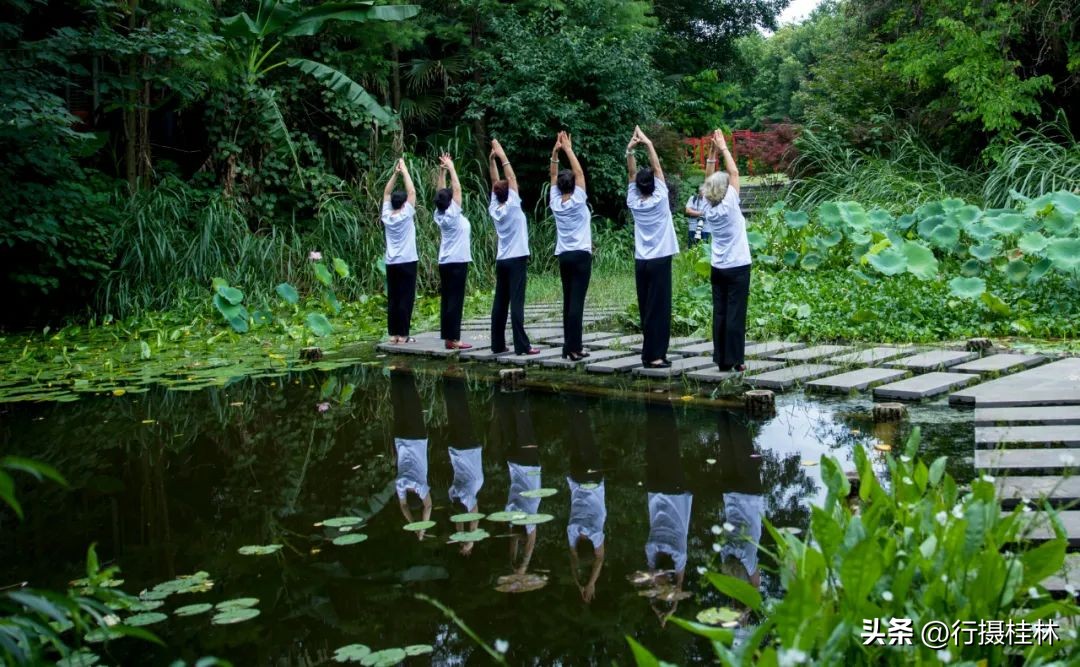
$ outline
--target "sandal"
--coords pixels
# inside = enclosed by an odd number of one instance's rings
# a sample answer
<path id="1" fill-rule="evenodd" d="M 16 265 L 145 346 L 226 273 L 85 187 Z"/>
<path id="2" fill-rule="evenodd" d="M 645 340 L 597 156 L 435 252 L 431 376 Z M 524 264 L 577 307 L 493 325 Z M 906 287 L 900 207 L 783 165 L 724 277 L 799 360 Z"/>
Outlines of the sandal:
<path id="1" fill-rule="evenodd" d="M 648 363 L 646 366 L 650 368 L 671 368 L 671 362 L 666 359 L 660 359 Z"/>
<path id="2" fill-rule="evenodd" d="M 459 341 L 446 341 L 445 345 L 445 349 L 450 350 L 464 350 L 471 349 L 474 345 L 457 340 Z"/>
<path id="3" fill-rule="evenodd" d="M 411 343 L 416 343 L 417 339 L 413 337 L 409 336 L 405 336 L 401 342 L 406 344 Z"/>

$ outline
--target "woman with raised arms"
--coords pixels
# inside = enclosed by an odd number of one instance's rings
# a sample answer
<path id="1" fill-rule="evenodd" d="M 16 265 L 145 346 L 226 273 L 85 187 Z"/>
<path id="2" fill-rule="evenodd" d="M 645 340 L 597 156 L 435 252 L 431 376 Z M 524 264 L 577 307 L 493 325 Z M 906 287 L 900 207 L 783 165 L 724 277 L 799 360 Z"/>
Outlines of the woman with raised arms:
<path id="1" fill-rule="evenodd" d="M 565 132 L 560 132 L 553 149 L 550 164 L 550 196 L 549 204 L 555 219 L 557 235 L 555 253 L 559 260 L 563 299 L 563 318 L 564 340 L 562 357 L 577 361 L 588 357 L 589 353 L 584 351 L 582 339 L 584 305 L 591 275 L 592 255 L 591 215 L 588 205 L 583 170 L 573 150 L 571 136 Z M 566 155 L 571 169 L 559 170 L 559 150 Z"/>

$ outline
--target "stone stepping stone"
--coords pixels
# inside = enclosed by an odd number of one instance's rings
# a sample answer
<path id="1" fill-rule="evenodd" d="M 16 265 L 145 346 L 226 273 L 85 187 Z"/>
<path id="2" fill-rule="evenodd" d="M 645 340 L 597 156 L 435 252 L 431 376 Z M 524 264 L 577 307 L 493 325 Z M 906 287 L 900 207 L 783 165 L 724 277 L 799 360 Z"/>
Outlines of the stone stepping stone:
<path id="1" fill-rule="evenodd" d="M 1010 407 L 1044 405 L 1080 405 L 1080 358 L 1066 358 L 1010 375 L 988 381 L 977 386 L 953 393 L 949 399 L 951 405 L 974 405 L 978 407 Z"/>
<path id="2" fill-rule="evenodd" d="M 375 347 L 377 350 L 391 354 L 397 354 L 414 355 L 436 357 L 451 357 L 459 354 L 458 350 L 447 350 L 443 341 L 438 339 L 419 339 L 414 343 L 401 343 L 397 344 L 389 343 L 381 343 Z"/>
<path id="3" fill-rule="evenodd" d="M 874 387 L 902 379 L 909 375 L 909 371 L 898 369 L 872 368 L 864 368 L 809 382 L 806 387 L 808 391 L 812 390 L 841 393 L 861 392 Z"/>
<path id="4" fill-rule="evenodd" d="M 694 356 L 712 352 L 712 343 L 704 341 L 701 337 L 688 336 L 684 337 L 675 337 L 670 339 L 668 348 L 672 351 Z M 643 344 L 640 343 L 630 346 L 630 349 L 640 353 L 643 348 Z"/>
<path id="5" fill-rule="evenodd" d="M 639 353 L 634 355 L 608 359 L 587 364 L 585 369 L 590 373 L 611 374 L 628 372 L 634 368 L 643 365 Z"/>
<path id="6" fill-rule="evenodd" d="M 1080 406 L 1045 406 L 1043 407 L 1006 408 L 979 408 L 974 411 L 974 425 L 979 426 L 984 426 L 1018 424 L 1026 423 L 1048 425 L 1063 424 L 1080 424 Z"/>
<path id="7" fill-rule="evenodd" d="M 800 349 L 807 347 L 802 343 L 779 341 L 771 341 L 747 345 L 744 351 L 744 355 L 748 358 L 764 357 L 768 357 L 776 353 Z"/>
<path id="8" fill-rule="evenodd" d="M 591 332 L 582 334 L 582 343 L 589 343 L 603 341 L 610 339 L 617 338 L 623 334 L 615 332 Z M 561 333 L 555 336 L 544 338 L 542 342 L 548 343 L 554 345 L 563 345 L 565 341 L 565 337 Z"/>
<path id="9" fill-rule="evenodd" d="M 792 362 L 800 362 L 813 361 L 832 356 L 841 352 L 851 351 L 852 347 L 844 345 L 819 345 L 795 350 L 776 353 L 767 356 L 771 359 Z"/>
<path id="10" fill-rule="evenodd" d="M 1080 425 L 1029 425 L 1027 426 L 988 426 L 975 428 L 975 441 L 976 447 L 991 448 L 1002 445 L 1014 447 L 1018 445 L 1052 445 L 1058 447 L 1080 447 Z M 1077 458 L 1080 460 L 1080 451 Z"/>
<path id="11" fill-rule="evenodd" d="M 1066 585 L 1070 586 L 1073 590 L 1072 594 L 1074 598 L 1077 596 L 1076 590 L 1080 588 L 1080 553 L 1067 553 L 1062 570 L 1058 573 L 1049 577 L 1041 582 L 1044 587 L 1049 591 L 1054 592 L 1066 592 Z"/>
<path id="12" fill-rule="evenodd" d="M 560 357 L 548 358 L 541 361 L 541 366 L 548 368 L 565 369 L 574 369 L 584 366 L 588 364 L 627 356 L 625 351 L 618 351 L 602 349 L 590 351 L 590 357 L 577 361 L 573 361 L 569 359 L 564 359 Z"/>
<path id="13" fill-rule="evenodd" d="M 1035 473 L 1059 474 L 1067 469 L 1076 470 L 1080 465 L 1080 452 L 1074 449 L 1042 448 L 1029 448 L 1025 449 L 976 449 L 974 455 L 974 467 L 978 469 L 1015 471 L 1020 470 L 1029 470 Z"/>
<path id="14" fill-rule="evenodd" d="M 784 391 L 796 385 L 823 377 L 839 370 L 838 366 L 827 364 L 802 364 L 765 372 L 744 378 L 746 383 L 756 388 Z"/>
<path id="15" fill-rule="evenodd" d="M 874 399 L 889 399 L 915 401 L 943 394 L 953 389 L 967 385 L 978 380 L 978 376 L 970 374 L 941 372 L 932 372 L 880 386 L 873 390 Z"/>
<path id="16" fill-rule="evenodd" d="M 631 350 L 630 346 L 643 342 L 643 335 L 639 334 L 631 334 L 629 335 L 622 335 L 615 338 L 604 340 L 604 346 L 611 348 L 626 348 L 627 350 Z"/>
<path id="17" fill-rule="evenodd" d="M 498 358 L 498 363 L 520 366 L 524 366 L 538 364 L 544 359 L 555 357 L 559 357 L 562 353 L 561 348 L 553 347 L 542 349 L 537 355 L 523 355 L 511 354 Z M 544 346 L 535 346 L 539 348 Z"/>
<path id="18" fill-rule="evenodd" d="M 973 352 L 950 350 L 932 350 L 884 363 L 885 366 L 893 368 L 903 368 L 918 373 L 930 372 L 944 369 L 978 358 L 978 353 Z"/>
<path id="19" fill-rule="evenodd" d="M 877 365 L 885 361 L 913 353 L 916 348 L 912 346 L 901 347 L 887 346 L 877 346 L 832 357 L 829 359 L 830 363 L 834 363 L 869 366 Z"/>
<path id="20" fill-rule="evenodd" d="M 697 369 L 714 363 L 706 357 L 694 357 L 683 358 L 671 362 L 671 366 L 667 368 L 651 368 L 644 366 L 638 367 L 633 369 L 632 373 L 636 376 L 655 378 L 671 378 L 680 376 L 687 371 Z"/>
<path id="21" fill-rule="evenodd" d="M 465 351 L 461 352 L 459 356 L 462 359 L 487 362 L 490 361 L 495 361 L 504 356 L 512 355 L 514 351 L 510 350 L 498 353 L 494 353 L 490 348 L 484 348 Z"/>
<path id="22" fill-rule="evenodd" d="M 1024 498 L 1039 506 L 1043 500 L 1049 501 L 1052 506 L 1058 507 L 1080 501 L 1080 476 L 1074 475 L 1066 477 L 1051 475 L 1016 476 L 998 477 L 995 482 L 1003 508 L 1012 510 Z"/>
<path id="23" fill-rule="evenodd" d="M 961 372 L 981 374 L 1005 374 L 1037 366 L 1045 362 L 1046 358 L 1040 355 L 1012 354 L 1001 353 L 987 356 L 954 366 L 950 370 L 954 372 Z"/>
<path id="24" fill-rule="evenodd" d="M 714 364 L 712 367 L 704 368 L 687 373 L 686 377 L 697 381 L 709 383 L 718 383 L 741 377 L 746 374 L 732 371 L 721 372 Z M 746 373 L 758 373 L 782 367 L 784 363 L 778 361 L 750 359 L 745 361 Z"/>
<path id="25" fill-rule="evenodd" d="M 1033 541 L 1047 541 L 1057 538 L 1049 516 L 1046 512 L 1035 511 L 1024 515 L 1031 521 L 1030 530 L 1026 535 Z M 1056 515 L 1062 526 L 1069 546 L 1074 548 L 1080 545 L 1080 510 L 1068 510 L 1066 511 L 1058 511 Z"/>

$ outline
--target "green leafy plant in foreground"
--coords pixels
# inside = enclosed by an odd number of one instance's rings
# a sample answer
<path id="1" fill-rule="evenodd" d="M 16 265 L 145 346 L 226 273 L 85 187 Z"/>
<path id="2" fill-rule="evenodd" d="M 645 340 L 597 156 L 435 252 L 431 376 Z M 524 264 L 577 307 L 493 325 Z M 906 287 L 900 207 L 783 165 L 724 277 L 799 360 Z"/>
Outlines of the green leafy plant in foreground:
<path id="1" fill-rule="evenodd" d="M 963 489 L 945 471 L 945 456 L 928 465 L 916 458 L 920 435 L 916 428 L 900 457 L 884 456 L 888 479 L 880 482 L 866 451 L 856 448 L 857 499 L 850 499 L 851 483 L 835 459 L 823 457 L 820 468 L 828 493 L 822 506 L 812 508 L 809 534 L 802 540 L 796 532 L 765 525 L 775 540 L 775 553 L 766 552 L 776 567 L 784 592 L 781 600 L 763 600 L 759 592 L 744 581 L 715 573 L 707 575 L 709 582 L 723 593 L 760 616 L 760 623 L 736 643 L 734 630 L 672 618 L 673 624 L 709 639 L 719 660 L 726 665 L 777 664 L 866 665 L 891 664 L 1004 664 L 1012 660 L 1033 666 L 1076 657 L 1080 646 L 1068 620 L 1080 614 L 1075 601 L 1052 599 L 1041 583 L 1062 569 L 1067 543 L 1063 529 L 1049 504 L 1036 514 L 1027 505 L 1002 513 L 992 478 L 982 477 Z M 979 645 L 975 642 L 935 649 L 920 644 L 920 631 L 930 621 L 958 622 L 982 620 L 1021 623 L 1057 621 L 1056 641 L 1026 646 Z M 883 632 L 891 619 L 912 619 L 912 645 L 864 644 L 864 627 L 877 619 Z M 1038 521 L 1049 523 L 1055 537 L 1036 545 L 1026 539 Z M 638 666 L 660 664 L 645 648 L 630 642 Z"/>

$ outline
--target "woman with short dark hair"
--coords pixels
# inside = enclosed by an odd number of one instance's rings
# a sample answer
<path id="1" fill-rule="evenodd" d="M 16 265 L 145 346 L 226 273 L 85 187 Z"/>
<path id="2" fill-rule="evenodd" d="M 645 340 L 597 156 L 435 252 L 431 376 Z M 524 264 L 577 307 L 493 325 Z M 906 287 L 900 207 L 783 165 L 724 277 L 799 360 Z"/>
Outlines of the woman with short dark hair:
<path id="1" fill-rule="evenodd" d="M 391 343 L 416 342 L 410 335 L 411 317 L 416 295 L 417 257 L 415 233 L 415 211 L 416 194 L 413 182 L 403 159 L 399 159 L 384 191 L 381 218 L 385 230 L 386 250 L 384 258 L 387 282 L 387 309 L 388 331 Z M 404 179 L 405 191 L 394 190 L 399 174 Z"/>
<path id="2" fill-rule="evenodd" d="M 559 260 L 563 299 L 563 319 L 564 339 L 562 357 L 578 361 L 590 355 L 584 351 L 582 339 L 584 305 L 591 275 L 592 254 L 591 215 L 587 202 L 584 173 L 572 146 L 572 140 L 568 133 L 560 132 L 553 150 L 550 165 L 551 184 L 549 205 L 555 219 L 557 235 L 555 253 Z M 571 169 L 559 170 L 559 150 L 566 154 Z"/>
<path id="3" fill-rule="evenodd" d="M 440 167 L 437 182 L 438 189 L 435 199 L 436 212 L 433 217 L 441 232 L 441 242 L 438 260 L 440 279 L 440 332 L 446 348 L 460 350 L 469 349 L 473 346 L 461 341 L 461 322 L 469 264 L 472 260 L 470 243 L 471 239 L 471 224 L 462 212 L 462 194 L 459 179 L 451 156 L 444 152 L 440 157 Z M 450 187 L 445 187 L 448 172 L 450 176 Z"/>

